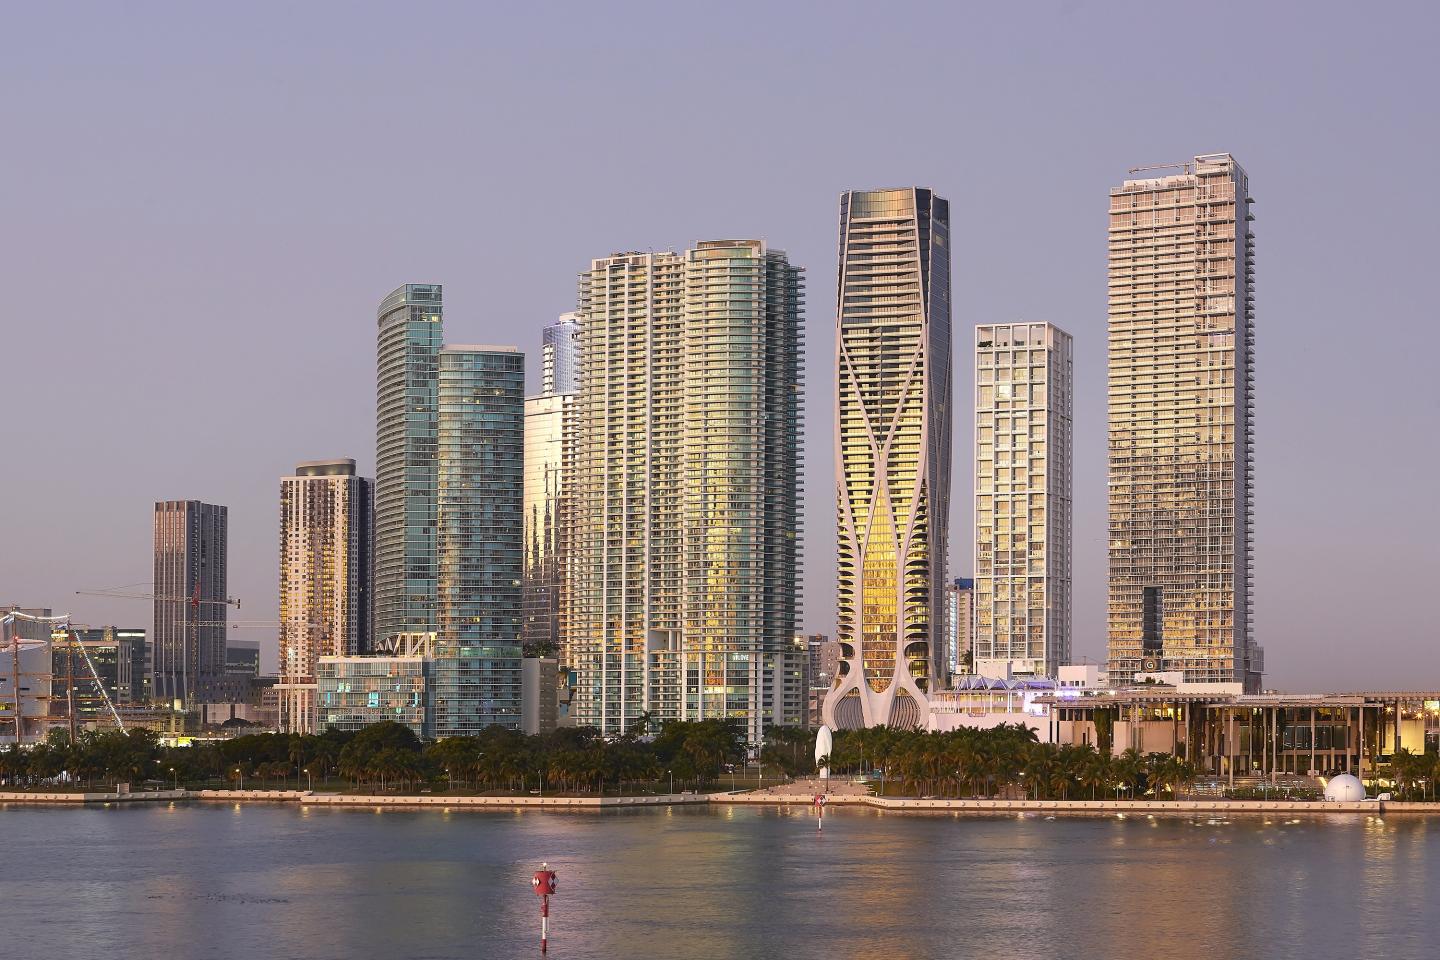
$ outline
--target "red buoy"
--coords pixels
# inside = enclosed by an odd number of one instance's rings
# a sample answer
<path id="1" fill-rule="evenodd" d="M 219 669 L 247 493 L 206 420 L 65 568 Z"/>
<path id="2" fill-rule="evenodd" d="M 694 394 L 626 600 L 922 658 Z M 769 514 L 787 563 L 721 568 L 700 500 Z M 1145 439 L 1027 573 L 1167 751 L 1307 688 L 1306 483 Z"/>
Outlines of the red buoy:
<path id="1" fill-rule="evenodd" d="M 541 949 L 544 954 L 548 949 L 548 900 L 549 896 L 556 893 L 558 882 L 558 875 L 556 871 L 549 869 L 548 863 L 542 863 L 541 869 L 535 872 L 532 878 L 532 888 L 542 901 L 542 922 Z"/>

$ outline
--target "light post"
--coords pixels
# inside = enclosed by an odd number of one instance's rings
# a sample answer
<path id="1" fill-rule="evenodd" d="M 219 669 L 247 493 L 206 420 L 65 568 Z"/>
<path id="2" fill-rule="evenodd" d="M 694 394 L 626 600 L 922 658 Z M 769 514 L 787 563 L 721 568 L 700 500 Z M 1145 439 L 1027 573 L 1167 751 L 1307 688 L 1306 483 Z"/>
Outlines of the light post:
<path id="1" fill-rule="evenodd" d="M 244 789 L 244 777 L 242 768 L 236 766 L 235 773 L 238 779 L 239 788 L 242 792 Z"/>
<path id="2" fill-rule="evenodd" d="M 308 792 L 313 792 L 313 780 L 310 769 L 308 767 L 303 770 L 307 778 L 307 788 Z"/>
<path id="3" fill-rule="evenodd" d="M 673 774 L 673 770 L 667 770 L 667 774 L 669 775 L 670 793 L 672 796 L 674 793 Z"/>
<path id="4" fill-rule="evenodd" d="M 178 777 L 176 773 L 176 770 L 173 766 L 168 769 L 172 776 L 173 789 L 178 790 Z"/>

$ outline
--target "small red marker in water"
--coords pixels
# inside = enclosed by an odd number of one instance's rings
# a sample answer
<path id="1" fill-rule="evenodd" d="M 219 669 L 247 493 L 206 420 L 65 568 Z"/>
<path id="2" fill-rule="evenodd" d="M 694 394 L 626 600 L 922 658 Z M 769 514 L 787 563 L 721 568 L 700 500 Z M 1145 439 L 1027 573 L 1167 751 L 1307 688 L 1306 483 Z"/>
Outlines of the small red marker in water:
<path id="1" fill-rule="evenodd" d="M 557 888 L 557 873 L 549 868 L 548 863 L 542 863 L 541 869 L 534 874 L 532 880 L 532 887 L 542 901 L 541 952 L 545 953 L 548 949 L 548 918 L 549 914 L 548 903 L 549 896 L 555 893 Z"/>

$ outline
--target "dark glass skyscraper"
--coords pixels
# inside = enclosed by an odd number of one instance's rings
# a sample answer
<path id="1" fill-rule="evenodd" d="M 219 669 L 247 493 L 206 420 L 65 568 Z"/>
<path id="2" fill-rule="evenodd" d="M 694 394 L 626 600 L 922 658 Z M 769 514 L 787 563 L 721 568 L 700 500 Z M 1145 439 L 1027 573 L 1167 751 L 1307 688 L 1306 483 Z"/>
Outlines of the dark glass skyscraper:
<path id="1" fill-rule="evenodd" d="M 224 684 L 226 667 L 227 563 L 228 516 L 226 507 L 191 500 L 156 502 L 154 513 L 154 620 L 152 636 L 152 696 L 168 705 L 178 701 L 187 710 L 219 694 Z"/>
<path id="2" fill-rule="evenodd" d="M 386 297 L 378 310 L 377 361 L 377 417 L 375 503 L 374 608 L 375 625 L 372 636 L 378 640 L 403 631 L 430 632 L 436 629 L 437 420 L 438 356 L 442 341 L 442 287 L 437 284 L 405 284 Z"/>

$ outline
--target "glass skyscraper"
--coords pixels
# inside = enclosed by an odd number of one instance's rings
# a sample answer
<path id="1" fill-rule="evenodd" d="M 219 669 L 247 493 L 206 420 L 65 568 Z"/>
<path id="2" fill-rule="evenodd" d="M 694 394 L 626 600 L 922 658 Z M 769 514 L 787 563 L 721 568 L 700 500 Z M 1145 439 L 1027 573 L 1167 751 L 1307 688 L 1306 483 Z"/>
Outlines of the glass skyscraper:
<path id="1" fill-rule="evenodd" d="M 840 730 L 881 724 L 914 729 L 925 724 L 928 692 L 943 685 L 946 673 L 943 623 L 951 453 L 952 400 L 949 203 L 925 188 L 845 192 L 840 203 L 837 354 L 838 637 L 842 653 L 839 673 L 824 706 L 825 723 Z"/>
<path id="2" fill-rule="evenodd" d="M 316 663 L 321 656 L 342 657 L 368 653 L 372 612 L 370 600 L 373 484 L 368 479 L 356 476 L 354 459 L 299 463 L 293 475 L 281 479 L 279 684 L 280 731 L 307 734 L 320 732 L 316 699 Z"/>
<path id="3" fill-rule="evenodd" d="M 1073 359 L 1071 336 L 1052 324 L 1019 322 L 979 326 L 975 334 L 975 552 L 973 673 L 1003 679 L 1015 674 L 1053 678 L 1071 656 L 1071 554 Z"/>
<path id="4" fill-rule="evenodd" d="M 438 559 L 437 570 L 438 625 L 433 682 L 436 736 L 470 735 L 492 724 L 518 728 L 520 720 L 520 668 L 524 395 L 524 355 L 513 347 L 446 346 L 440 350 L 438 371 L 437 474 Z"/>
<path id="5" fill-rule="evenodd" d="M 1131 678 L 1138 672 L 1182 671 L 1187 681 L 1238 683 L 1257 692 L 1263 670 L 1263 655 L 1252 636 L 1253 464 L 1254 240 L 1247 175 L 1229 154 L 1213 154 L 1176 166 L 1174 173 L 1126 181 L 1109 192 L 1109 672 L 1112 679 Z"/>
<path id="6" fill-rule="evenodd" d="M 562 666 L 569 666 L 568 647 L 565 643 L 560 604 L 565 581 L 564 530 L 568 505 L 566 457 L 574 397 L 579 388 L 580 355 L 578 338 L 580 329 L 576 313 L 566 313 L 542 330 L 542 391 L 525 400 L 525 430 L 523 634 L 527 655 L 559 658 Z"/>
<path id="7" fill-rule="evenodd" d="M 793 640 L 798 523 L 801 274 L 782 253 L 754 240 L 702 242 L 684 253 L 625 253 L 596 260 L 580 280 L 581 372 L 573 419 L 573 464 L 565 625 L 577 675 L 573 719 L 611 734 L 625 731 L 643 712 L 664 719 L 738 718 L 757 742 L 767 725 L 803 722 L 803 701 Z"/>
<path id="8" fill-rule="evenodd" d="M 560 613 L 560 598 L 564 583 L 563 534 L 567 511 L 565 486 L 564 440 L 574 398 L 574 394 L 540 395 L 525 400 L 524 513 L 523 638 L 527 655 L 557 657 L 568 666 Z"/>
<path id="9" fill-rule="evenodd" d="M 437 454 L 438 356 L 442 341 L 442 287 L 437 284 L 406 284 L 385 297 L 378 311 L 377 362 L 377 433 L 375 493 L 374 638 L 381 639 L 399 632 L 435 632 L 437 625 Z"/>
<path id="10" fill-rule="evenodd" d="M 228 508 L 192 500 L 156 502 L 154 513 L 154 617 L 151 648 L 152 696 L 167 706 L 178 702 L 187 711 L 220 696 L 225 684 L 226 659 Z"/>
<path id="11" fill-rule="evenodd" d="M 580 334 L 578 315 L 574 312 L 563 314 L 554 322 L 544 327 L 542 331 L 542 396 L 574 394 L 579 388 L 580 354 L 579 340 Z"/>

